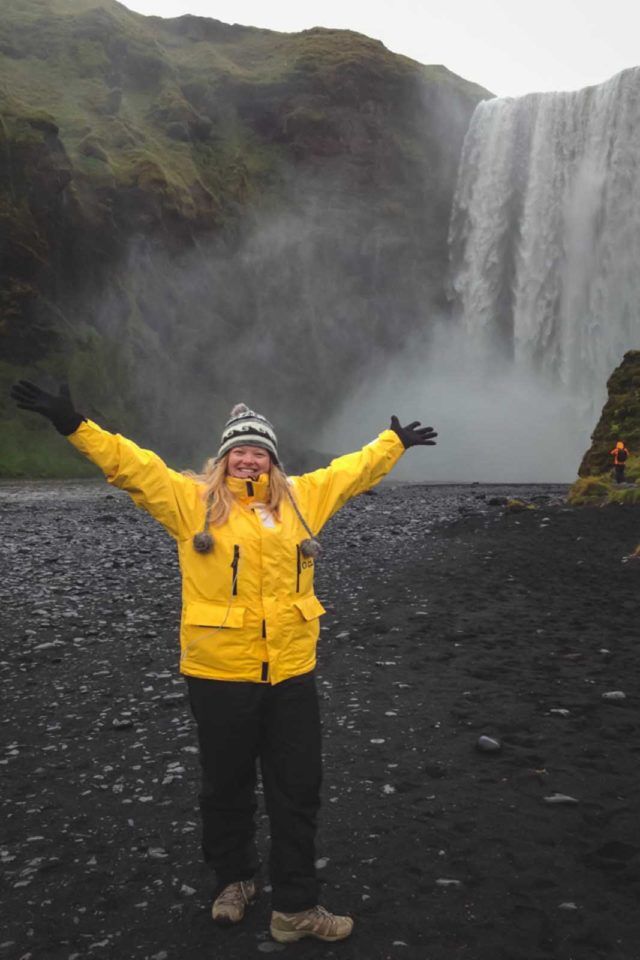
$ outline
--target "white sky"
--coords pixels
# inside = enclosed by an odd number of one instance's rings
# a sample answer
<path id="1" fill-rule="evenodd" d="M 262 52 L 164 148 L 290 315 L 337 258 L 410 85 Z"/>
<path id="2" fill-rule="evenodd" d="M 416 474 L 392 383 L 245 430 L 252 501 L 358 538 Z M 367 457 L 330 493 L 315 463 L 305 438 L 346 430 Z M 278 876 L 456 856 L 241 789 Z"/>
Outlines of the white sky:
<path id="1" fill-rule="evenodd" d="M 125 6 L 142 14 L 175 17 L 186 13 L 292 33 L 315 26 L 351 29 L 381 40 L 390 49 L 426 64 L 440 64 L 502 96 L 515 96 L 530 92 L 574 89 L 603 81 L 623 69 L 640 64 L 640 4 L 635 0 L 501 0 L 316 0 L 151 0 L 124 0 Z"/>

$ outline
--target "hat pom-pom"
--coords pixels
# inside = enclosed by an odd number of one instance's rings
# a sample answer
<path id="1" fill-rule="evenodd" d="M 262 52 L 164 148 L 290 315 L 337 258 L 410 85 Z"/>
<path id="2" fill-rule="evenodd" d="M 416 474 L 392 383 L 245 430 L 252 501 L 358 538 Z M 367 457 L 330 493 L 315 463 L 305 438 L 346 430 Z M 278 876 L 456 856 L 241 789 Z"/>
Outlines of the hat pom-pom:
<path id="1" fill-rule="evenodd" d="M 231 409 L 230 414 L 230 418 L 238 417 L 249 412 L 250 412 L 248 406 L 242 402 L 237 404 Z"/>
<path id="2" fill-rule="evenodd" d="M 321 545 L 317 539 L 308 538 L 301 542 L 300 549 L 303 556 L 307 557 L 316 558 L 321 554 L 322 550 Z"/>
<path id="3" fill-rule="evenodd" d="M 202 531 L 194 535 L 193 542 L 194 549 L 199 553 L 204 554 L 212 552 L 214 545 L 214 541 L 212 535 L 206 531 Z"/>

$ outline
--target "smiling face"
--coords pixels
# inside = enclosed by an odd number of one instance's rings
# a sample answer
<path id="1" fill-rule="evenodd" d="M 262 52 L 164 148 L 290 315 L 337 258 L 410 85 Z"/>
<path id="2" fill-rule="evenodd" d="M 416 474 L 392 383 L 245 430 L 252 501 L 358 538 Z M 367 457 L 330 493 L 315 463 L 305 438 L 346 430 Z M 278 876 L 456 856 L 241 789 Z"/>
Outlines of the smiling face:
<path id="1" fill-rule="evenodd" d="M 272 462 L 269 452 L 261 447 L 249 446 L 233 447 L 228 453 L 227 472 L 229 476 L 242 479 L 257 480 L 261 474 L 270 474 Z"/>

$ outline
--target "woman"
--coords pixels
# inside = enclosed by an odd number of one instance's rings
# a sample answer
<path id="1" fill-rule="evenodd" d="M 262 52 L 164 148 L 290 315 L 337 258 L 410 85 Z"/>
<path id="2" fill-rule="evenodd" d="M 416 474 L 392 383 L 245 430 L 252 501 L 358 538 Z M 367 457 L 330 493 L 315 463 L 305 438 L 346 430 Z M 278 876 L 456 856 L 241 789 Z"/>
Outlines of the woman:
<path id="1" fill-rule="evenodd" d="M 44 415 L 81 452 L 101 468 L 109 482 L 127 491 L 138 505 L 150 512 L 176 540 L 182 574 L 181 671 L 186 678 L 192 711 L 197 724 L 202 772 L 201 809 L 204 859 L 216 872 L 218 886 L 212 909 L 213 920 L 224 925 L 239 923 L 258 892 L 256 874 L 259 866 L 254 837 L 256 759 L 260 761 L 266 806 L 271 828 L 270 875 L 272 890 L 271 935 L 279 942 L 292 942 L 308 936 L 329 942 L 347 938 L 354 927 L 351 917 L 333 915 L 318 905 L 315 839 L 321 780 L 320 718 L 314 676 L 320 617 L 325 611 L 313 591 L 314 557 L 320 548 L 315 538 L 328 519 L 349 499 L 374 485 L 391 470 L 407 447 L 434 444 L 435 432 L 416 421 L 403 428 L 394 415 L 390 428 L 358 452 L 335 459 L 327 468 L 289 479 L 280 467 L 275 430 L 267 419 L 241 404 L 235 407 L 223 430 L 219 450 L 200 476 L 173 472 L 157 455 L 104 430 L 75 411 L 66 387 L 56 397 L 23 380 L 11 388 L 19 407 Z"/>

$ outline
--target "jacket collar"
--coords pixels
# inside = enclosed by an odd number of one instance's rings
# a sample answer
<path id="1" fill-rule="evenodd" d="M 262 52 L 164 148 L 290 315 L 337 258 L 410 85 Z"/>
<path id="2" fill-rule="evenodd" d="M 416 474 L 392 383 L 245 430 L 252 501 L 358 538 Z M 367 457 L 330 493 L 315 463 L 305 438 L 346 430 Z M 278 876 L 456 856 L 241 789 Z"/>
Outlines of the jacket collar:
<path id="1" fill-rule="evenodd" d="M 261 474 L 258 480 L 248 480 L 227 476 L 225 482 L 228 488 L 235 497 L 239 499 L 256 500 L 262 502 L 268 502 L 269 498 L 269 478 L 268 474 Z"/>

